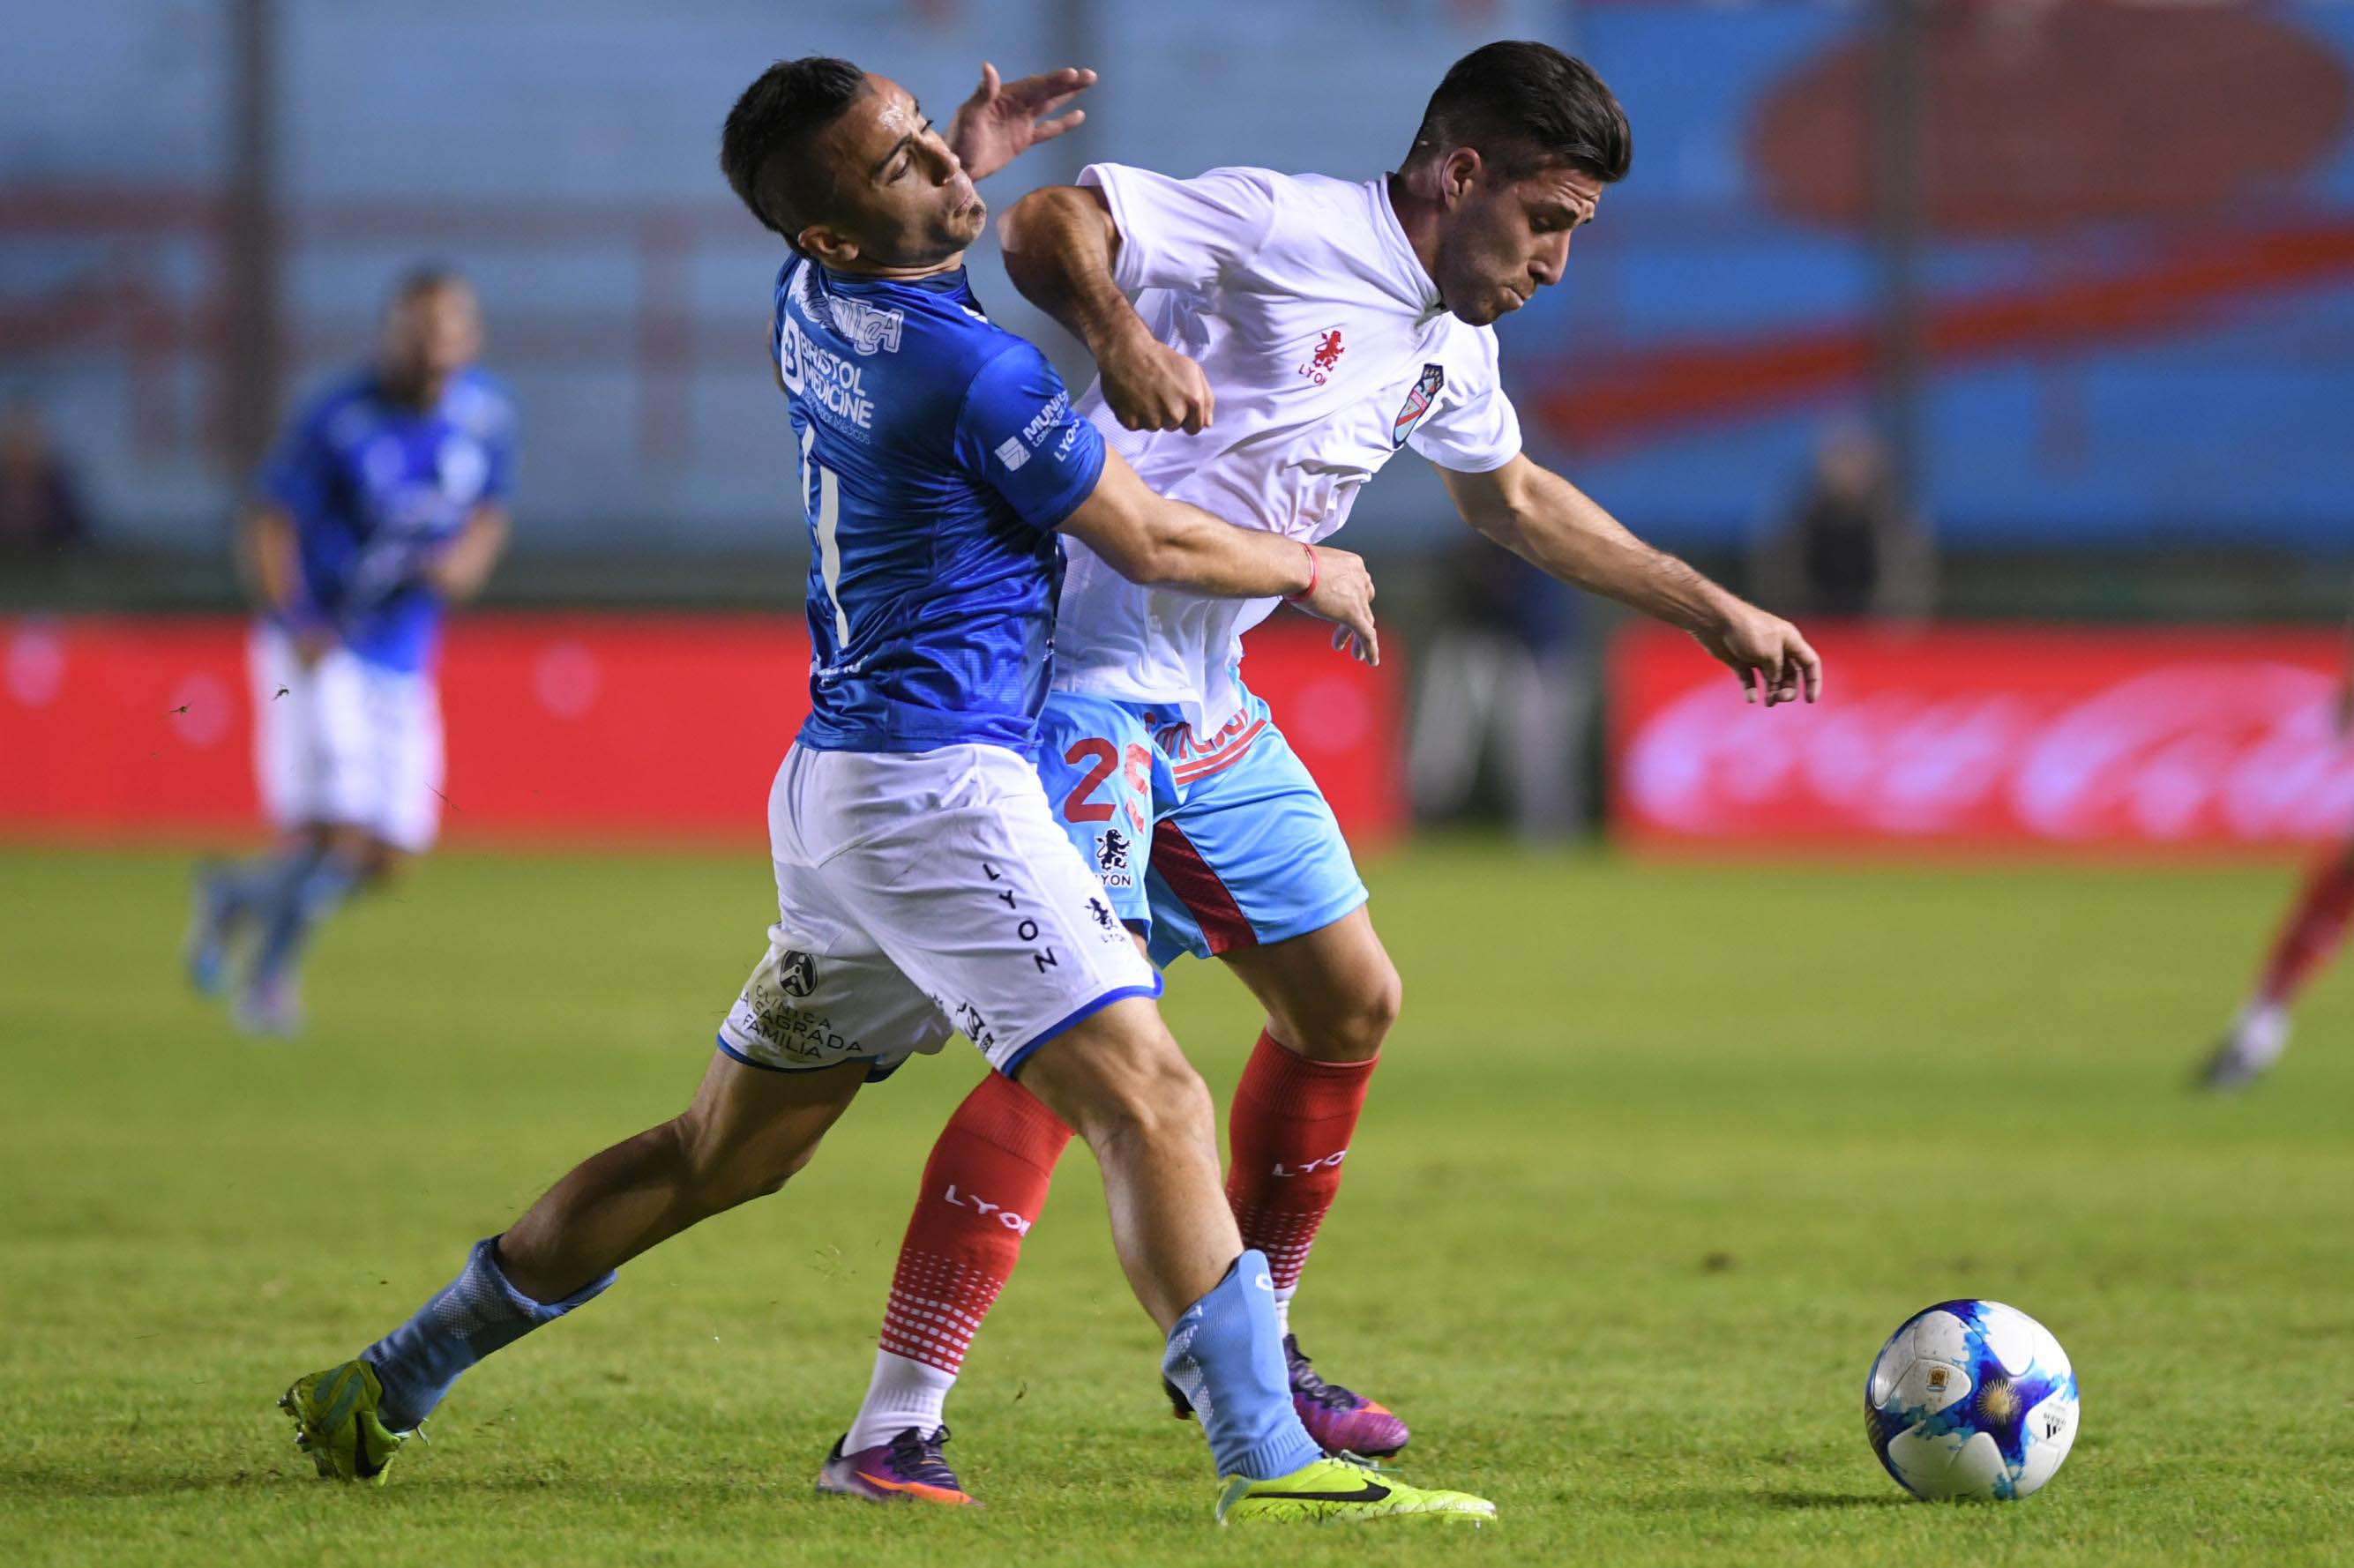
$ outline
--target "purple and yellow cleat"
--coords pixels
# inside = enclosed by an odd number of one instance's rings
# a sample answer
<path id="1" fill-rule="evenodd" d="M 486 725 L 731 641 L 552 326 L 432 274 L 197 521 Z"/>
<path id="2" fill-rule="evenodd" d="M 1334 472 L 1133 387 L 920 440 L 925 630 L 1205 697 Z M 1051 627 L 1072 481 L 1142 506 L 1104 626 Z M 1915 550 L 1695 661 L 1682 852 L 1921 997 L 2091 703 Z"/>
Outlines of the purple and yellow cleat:
<path id="1" fill-rule="evenodd" d="M 1341 1386 L 1328 1383 L 1316 1372 L 1310 1359 L 1299 1350 L 1296 1336 L 1286 1334 L 1284 1343 L 1295 1410 L 1310 1435 L 1328 1454 L 1352 1454 L 1370 1458 L 1388 1457 L 1401 1451 L 1411 1439 L 1408 1427 L 1384 1406 Z"/>
<path id="2" fill-rule="evenodd" d="M 912 1427 L 903 1430 L 886 1443 L 846 1455 L 839 1439 L 827 1457 L 816 1484 L 818 1491 L 885 1502 L 905 1501 L 943 1506 L 980 1506 L 977 1499 L 966 1493 L 941 1453 L 950 1435 L 945 1425 L 928 1436 Z"/>

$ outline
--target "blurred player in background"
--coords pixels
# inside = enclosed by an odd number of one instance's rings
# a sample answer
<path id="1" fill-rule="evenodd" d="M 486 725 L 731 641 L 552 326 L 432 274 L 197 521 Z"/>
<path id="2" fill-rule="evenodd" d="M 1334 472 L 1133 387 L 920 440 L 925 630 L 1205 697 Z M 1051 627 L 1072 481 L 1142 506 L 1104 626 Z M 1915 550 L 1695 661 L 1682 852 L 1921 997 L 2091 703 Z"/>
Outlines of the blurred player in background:
<path id="1" fill-rule="evenodd" d="M 2315 864 L 2267 954 L 2253 991 L 2199 1074 L 2199 1084 L 2211 1090 L 2228 1091 L 2244 1087 L 2275 1063 L 2286 1048 L 2291 1030 L 2290 1011 L 2300 993 L 2342 948 L 2354 918 L 2354 839 Z M 2341 740 L 2354 738 L 2354 622 L 2349 622 L 2348 674 L 2337 705 L 2336 721 Z"/>
<path id="2" fill-rule="evenodd" d="M 1162 1372 L 1198 1400 L 1220 1483 L 1217 1519 L 1492 1518 L 1486 1500 L 1413 1487 L 1324 1457 L 1289 1404 L 1266 1258 L 1243 1247 L 1219 1189 L 1214 1119 L 1207 1091 L 1159 1018 L 1159 978 L 1104 902 L 1102 885 L 1055 821 L 1029 756 L 1050 674 L 1062 538 L 1084 538 L 1115 570 L 1205 595 L 1292 595 L 1373 650 L 1372 583 L 1357 557 L 1230 524 L 1152 493 L 1082 418 L 1043 354 L 988 321 L 962 264 L 987 216 L 972 183 L 1032 138 L 992 139 L 964 115 L 942 137 L 902 87 L 836 58 L 779 62 L 745 90 L 725 123 L 721 165 L 746 207 L 794 249 L 775 281 L 770 352 L 799 450 L 810 545 L 811 710 L 778 772 L 769 805 L 779 916 L 685 1111 L 580 1163 L 501 1234 L 478 1243 L 451 1284 L 355 1359 L 299 1380 L 281 1400 L 323 1476 L 374 1480 L 460 1375 L 483 1357 L 596 1298 L 630 1260 L 705 1218 L 783 1186 L 864 1084 L 962 1032 L 1008 1081 L 1016 1073 L 1087 1138 L 1100 1163 L 1118 1253 L 1137 1297 L 1166 1336 Z M 845 1455 L 838 1445 L 821 1487 L 969 1503 L 931 1454 Z"/>
<path id="3" fill-rule="evenodd" d="M 1110 164 L 1022 199 L 1003 223 L 1004 262 L 1016 287 L 1088 344 L 1101 375 L 1079 405 L 1150 485 L 1222 515 L 1306 544 L 1341 528 L 1358 489 L 1405 446 L 1435 462 L 1465 521 L 1549 574 L 1686 629 L 1768 705 L 1817 695 L 1819 663 L 1797 630 L 1638 540 L 1569 482 L 1530 461 L 1499 375 L 1494 322 L 1562 278 L 1573 233 L 1629 165 L 1631 135 L 1617 101 L 1586 66 L 1542 44 L 1498 42 L 1467 55 L 1438 86 L 1400 172 L 1364 183 L 1227 167 L 1188 181 Z M 1333 814 L 1267 706 L 1242 682 L 1240 635 L 1276 609 L 1276 598 L 1223 601 L 1129 582 L 1076 540 L 1061 600 L 1055 684 L 1040 721 L 1040 768 L 1061 823 L 1097 869 L 1116 911 L 1163 966 L 1182 954 L 1220 957 L 1265 1007 L 1266 1022 L 1231 1101 L 1228 1198 L 1246 1244 L 1270 1258 L 1295 1409 L 1327 1451 L 1386 1456 L 1407 1443 L 1407 1427 L 1380 1404 L 1321 1379 L 1288 1330 L 1288 1304 L 1341 1174 L 1381 1046 L 1400 1009 L 1401 982 L 1365 911 L 1367 896 Z M 935 1146 L 895 1274 L 869 1392 L 844 1447 L 933 1445 L 966 1347 L 1013 1266 L 1070 1132 L 1019 1084 L 992 1075 L 962 1104 Z"/>
<path id="4" fill-rule="evenodd" d="M 295 974 L 308 935 L 357 889 L 380 883 L 435 840 L 443 798 L 443 732 L 433 673 L 444 609 L 480 591 L 506 545 L 514 414 L 509 396 L 475 365 L 483 334 L 474 290 L 453 271 L 428 266 L 403 277 L 387 302 L 377 359 L 310 403 L 267 466 L 240 537 L 241 556 L 261 613 L 250 641 L 259 783 L 266 809 L 285 837 L 274 852 L 239 863 L 202 868 L 186 959 L 193 982 L 209 993 L 228 985 L 231 944 L 245 948 L 232 1012 L 243 1027 L 261 1033 L 290 1034 L 299 1024 Z"/>

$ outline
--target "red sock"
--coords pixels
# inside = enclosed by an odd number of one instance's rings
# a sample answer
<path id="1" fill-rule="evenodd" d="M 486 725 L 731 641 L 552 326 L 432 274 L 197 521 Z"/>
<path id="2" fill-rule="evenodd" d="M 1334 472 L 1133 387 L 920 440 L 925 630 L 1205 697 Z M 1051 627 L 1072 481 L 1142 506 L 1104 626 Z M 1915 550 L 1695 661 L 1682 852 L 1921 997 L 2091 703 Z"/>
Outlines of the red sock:
<path id="1" fill-rule="evenodd" d="M 1229 1117 L 1230 1160 L 1226 1192 L 1246 1246 L 1265 1252 L 1277 1292 L 1286 1298 L 1295 1287 L 1318 1227 L 1338 1193 L 1343 1161 L 1378 1058 L 1352 1064 L 1309 1060 L 1262 1033 L 1234 1094 Z"/>
<path id="2" fill-rule="evenodd" d="M 881 1336 L 881 1349 L 953 1374 L 959 1371 L 972 1336 L 1016 1265 L 1023 1239 L 1042 1210 L 1054 1168 L 1073 1133 L 1032 1094 L 993 1071 L 960 1104 L 934 1146 L 896 1268 Z"/>
<path id="3" fill-rule="evenodd" d="M 2285 1006 L 2342 944 L 2354 914 L 2354 861 L 2343 851 L 2337 851 L 2312 873 L 2290 917 L 2276 938 L 2265 963 L 2257 995 L 2262 1003 Z"/>

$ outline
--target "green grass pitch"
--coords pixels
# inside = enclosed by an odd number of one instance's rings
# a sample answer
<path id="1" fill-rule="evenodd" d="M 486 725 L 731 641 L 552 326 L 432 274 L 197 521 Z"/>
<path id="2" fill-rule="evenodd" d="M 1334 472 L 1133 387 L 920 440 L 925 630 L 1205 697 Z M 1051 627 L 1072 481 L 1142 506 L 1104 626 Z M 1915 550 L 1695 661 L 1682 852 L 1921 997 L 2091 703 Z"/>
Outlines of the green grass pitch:
<path id="1" fill-rule="evenodd" d="M 2354 987 L 2324 983 L 2277 1077 L 2239 1101 L 2195 1099 L 2182 1078 L 2236 993 L 2287 891 L 2280 871 L 1642 865 L 1441 842 L 1370 866 L 1377 918 L 1406 978 L 1407 1004 L 1300 1298 L 1297 1323 L 1323 1368 L 1381 1396 L 1415 1424 L 1408 1476 L 1491 1494 L 1502 1517 L 1489 1531 L 1216 1532 L 1204 1449 L 1160 1404 L 1154 1332 L 1126 1295 L 1108 1246 L 1093 1163 L 1076 1148 L 952 1406 L 956 1461 L 989 1510 L 966 1516 L 816 1499 L 809 1481 L 858 1398 L 897 1237 L 930 1135 L 980 1069 L 961 1045 L 869 1093 L 795 1183 L 631 1265 L 610 1296 L 472 1373 L 381 1491 L 322 1485 L 291 1447 L 275 1393 L 390 1326 L 573 1160 L 683 1104 L 769 914 L 761 857 L 444 855 L 324 934 L 311 974 L 312 1033 L 294 1046 L 246 1043 L 177 981 L 186 863 L 156 854 L 0 854 L 0 1562 L 27 1563 L 1104 1564 L 1283 1563 L 2349 1563 L 2354 1552 Z M 1900 1495 L 1865 1445 L 1860 1388 L 1882 1337 L 1914 1309 L 1958 1294 L 2007 1299 L 2053 1328 L 2080 1372 L 2084 1436 L 2052 1487 L 2014 1507 L 1930 1507 Z M 1240 990 L 1212 965 L 1175 970 L 1167 1010 L 1222 1098 L 1257 1026 Z"/>

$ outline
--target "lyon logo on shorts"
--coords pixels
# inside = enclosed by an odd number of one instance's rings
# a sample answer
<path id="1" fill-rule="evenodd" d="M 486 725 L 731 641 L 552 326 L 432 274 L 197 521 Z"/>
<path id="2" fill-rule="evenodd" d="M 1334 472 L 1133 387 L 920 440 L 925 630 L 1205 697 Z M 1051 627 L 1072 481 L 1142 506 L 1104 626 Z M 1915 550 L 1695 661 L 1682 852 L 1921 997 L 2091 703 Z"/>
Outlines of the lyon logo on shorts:
<path id="1" fill-rule="evenodd" d="M 1426 414 L 1445 383 L 1443 366 L 1434 364 L 1425 364 L 1419 377 L 1393 421 L 1393 446 L 1402 446 Z"/>

